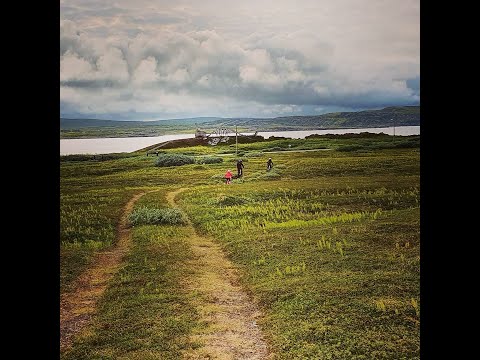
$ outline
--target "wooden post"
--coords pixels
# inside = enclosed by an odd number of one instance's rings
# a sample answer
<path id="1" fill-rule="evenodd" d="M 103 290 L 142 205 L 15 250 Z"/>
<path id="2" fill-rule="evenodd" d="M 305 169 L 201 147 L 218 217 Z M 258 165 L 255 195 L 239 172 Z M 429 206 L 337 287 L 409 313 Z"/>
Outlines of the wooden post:
<path id="1" fill-rule="evenodd" d="M 238 136 L 237 125 L 236 127 L 236 153 L 235 153 L 237 157 L 238 151 Z"/>

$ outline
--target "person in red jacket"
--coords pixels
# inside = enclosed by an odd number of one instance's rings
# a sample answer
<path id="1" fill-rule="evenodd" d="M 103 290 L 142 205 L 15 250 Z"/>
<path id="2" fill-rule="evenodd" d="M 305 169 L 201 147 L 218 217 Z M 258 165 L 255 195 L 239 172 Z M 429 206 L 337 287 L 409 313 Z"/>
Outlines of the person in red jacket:
<path id="1" fill-rule="evenodd" d="M 232 170 L 228 170 L 225 175 L 226 180 L 226 184 L 230 184 L 231 182 L 231 178 L 232 180 L 233 175 L 231 171 Z"/>

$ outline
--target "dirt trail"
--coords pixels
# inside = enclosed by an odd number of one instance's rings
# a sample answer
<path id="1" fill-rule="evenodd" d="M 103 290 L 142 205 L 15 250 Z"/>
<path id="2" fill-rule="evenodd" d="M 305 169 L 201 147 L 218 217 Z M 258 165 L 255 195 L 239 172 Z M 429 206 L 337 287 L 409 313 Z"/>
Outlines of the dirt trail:
<path id="1" fill-rule="evenodd" d="M 196 294 L 194 302 L 202 321 L 208 325 L 193 336 L 193 340 L 200 342 L 203 346 L 185 353 L 185 359 L 221 359 L 248 360 L 267 359 L 269 354 L 266 343 L 256 322 L 261 315 L 258 309 L 239 284 L 238 275 L 232 263 L 228 260 L 220 247 L 210 239 L 206 237 L 199 236 L 189 221 L 192 235 L 188 239 L 194 253 L 195 260 L 187 265 L 193 270 L 192 276 L 184 280 L 184 286 L 189 292 Z M 171 206 L 176 207 L 174 196 L 187 189 L 183 188 L 167 194 L 167 201 Z"/>
<path id="2" fill-rule="evenodd" d="M 123 257 L 129 250 L 131 237 L 130 230 L 127 226 L 127 218 L 137 200 L 148 192 L 143 192 L 132 197 L 126 205 L 119 223 L 117 227 L 117 241 L 114 247 L 110 250 L 99 253 L 93 261 L 93 265 L 77 278 L 72 288 L 73 290 L 62 295 L 60 301 L 60 347 L 61 351 L 70 346 L 74 336 L 82 330 L 90 321 L 95 311 L 95 306 L 97 301 L 101 296 L 105 290 L 109 281 L 119 268 Z"/>

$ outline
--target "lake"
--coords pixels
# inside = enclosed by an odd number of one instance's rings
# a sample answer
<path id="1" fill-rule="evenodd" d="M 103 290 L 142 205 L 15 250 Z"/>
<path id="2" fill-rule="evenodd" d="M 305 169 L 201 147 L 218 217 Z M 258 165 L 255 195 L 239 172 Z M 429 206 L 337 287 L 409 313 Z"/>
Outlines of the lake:
<path id="1" fill-rule="evenodd" d="M 127 152 L 131 152 L 137 150 L 159 143 L 171 140 L 193 138 L 195 134 L 173 134 L 154 137 L 137 137 L 115 138 L 77 139 L 60 139 L 60 155 L 81 154 L 101 154 Z M 367 132 L 374 133 L 382 133 L 394 135 L 394 127 L 385 127 L 383 128 L 336 129 L 320 130 L 257 132 L 258 134 L 266 138 L 271 136 L 297 138 L 304 138 L 309 135 L 314 134 L 338 134 Z M 395 135 L 403 136 L 420 134 L 420 126 L 403 126 L 399 127 L 395 127 Z M 229 134 L 234 136 L 236 134 Z"/>

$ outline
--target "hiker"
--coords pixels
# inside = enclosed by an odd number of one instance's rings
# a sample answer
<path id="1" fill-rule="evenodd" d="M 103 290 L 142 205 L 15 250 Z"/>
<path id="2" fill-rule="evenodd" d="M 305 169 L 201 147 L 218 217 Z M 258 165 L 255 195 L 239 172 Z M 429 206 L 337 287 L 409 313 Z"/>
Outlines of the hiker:
<path id="1" fill-rule="evenodd" d="M 225 175 L 226 183 L 226 184 L 230 184 L 231 183 L 232 175 L 233 177 L 231 170 L 228 170 Z"/>
<path id="2" fill-rule="evenodd" d="M 243 176 L 243 171 L 244 165 L 242 160 L 241 159 L 237 161 L 237 166 L 238 176 L 236 177 L 240 177 Z"/>
<path id="3" fill-rule="evenodd" d="M 273 166 L 273 162 L 271 158 L 269 158 L 269 160 L 267 162 L 267 171 L 270 171 L 271 170 Z"/>

